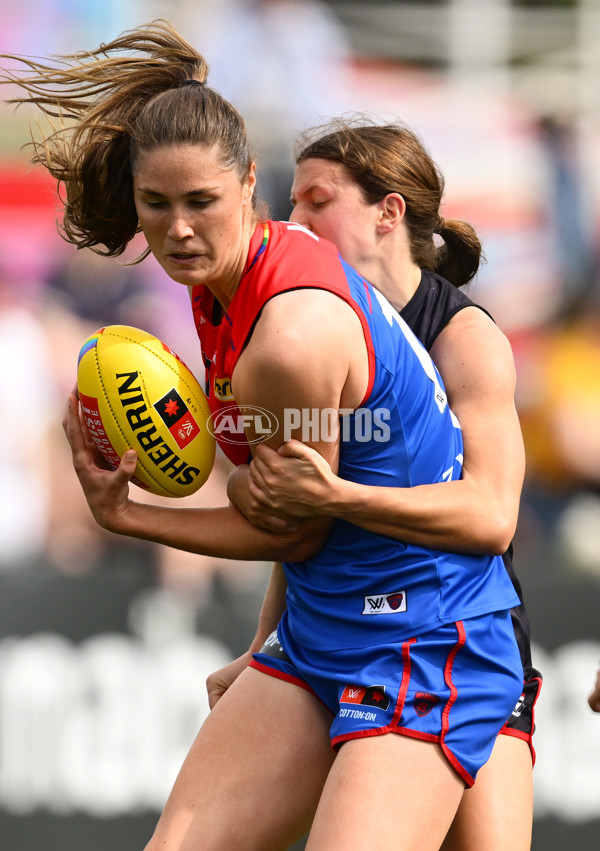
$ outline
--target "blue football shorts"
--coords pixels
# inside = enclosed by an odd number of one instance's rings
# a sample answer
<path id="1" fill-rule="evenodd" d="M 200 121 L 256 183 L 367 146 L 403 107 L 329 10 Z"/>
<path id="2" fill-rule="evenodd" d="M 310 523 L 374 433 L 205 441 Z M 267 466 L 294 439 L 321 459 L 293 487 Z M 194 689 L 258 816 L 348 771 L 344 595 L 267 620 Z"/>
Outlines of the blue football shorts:
<path id="1" fill-rule="evenodd" d="M 477 772 L 490 756 L 496 738 L 523 693 L 523 669 L 509 613 L 502 611 L 445 625 L 435 630 L 397 643 L 322 652 L 300 646 L 290 633 L 286 611 L 277 629 L 254 656 L 251 666 L 267 674 L 287 681 L 308 690 L 324 703 L 333 716 L 330 733 L 332 747 L 338 747 L 347 740 L 385 734 L 392 732 L 439 744 L 450 764 L 468 787 L 474 783 Z"/>

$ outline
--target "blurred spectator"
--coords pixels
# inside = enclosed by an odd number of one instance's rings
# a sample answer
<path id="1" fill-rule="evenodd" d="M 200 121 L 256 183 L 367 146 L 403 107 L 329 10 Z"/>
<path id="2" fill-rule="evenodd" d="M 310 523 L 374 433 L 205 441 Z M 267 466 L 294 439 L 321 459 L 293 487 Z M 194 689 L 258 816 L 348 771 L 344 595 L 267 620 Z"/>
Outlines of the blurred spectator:
<path id="1" fill-rule="evenodd" d="M 548 177 L 548 194 L 540 200 L 561 280 L 561 297 L 553 319 L 544 326 L 532 329 L 516 342 L 517 363 L 519 368 L 519 405 L 528 453 L 528 476 L 531 481 L 555 491 L 567 493 L 590 487 L 600 488 L 600 310 L 600 280 L 598 276 L 597 247 L 590 219 L 586 214 L 583 184 L 579 171 L 573 126 L 567 120 L 548 115 L 540 118 L 537 125 Z"/>
<path id="2" fill-rule="evenodd" d="M 579 315 L 539 331 L 531 337 L 528 345 L 520 350 L 520 379 L 519 406 L 527 447 L 529 477 L 542 485 L 565 492 L 587 487 L 600 487 L 600 312 L 587 306 Z"/>
<path id="3" fill-rule="evenodd" d="M 247 120 L 250 137 L 258 153 L 260 193 L 270 203 L 272 218 L 286 220 L 290 212 L 289 195 L 293 173 L 292 145 L 299 132 L 349 108 L 350 47 L 346 32 L 328 6 L 319 0 L 228 0 L 218 4 L 204 2 L 197 6 L 196 17 L 185 23 L 187 33 L 210 62 L 210 83 L 238 107 Z"/>
<path id="4" fill-rule="evenodd" d="M 39 320 L 19 298 L 17 289 L 4 280 L 0 280 L 0 393 L 1 405 L 0 430 L 0 567 L 6 570 L 34 560 L 43 549 L 46 540 L 50 497 L 49 480 L 49 431 L 54 409 L 53 389 L 54 381 L 52 360 L 45 345 L 43 328 Z"/>
<path id="5" fill-rule="evenodd" d="M 35 56 L 55 55 L 70 52 L 74 41 L 94 47 L 100 38 L 107 40 L 118 35 L 121 31 L 137 24 L 146 14 L 143 0 L 130 0 L 126 3 L 115 0 L 87 0 L 83 3 L 72 0 L 20 0 L 20 3 L 4 4 L 2 11 L 2 51 Z"/>
<path id="6" fill-rule="evenodd" d="M 600 387 L 600 309 L 588 298 L 575 314 L 531 334 L 516 347 L 519 382 L 518 404 L 527 454 L 527 477 L 524 498 L 527 504 L 537 512 L 543 539 L 558 545 L 565 564 L 600 575 Z"/>
<path id="7" fill-rule="evenodd" d="M 541 117 L 538 122 L 538 132 L 547 169 L 549 189 L 544 208 L 545 216 L 552 238 L 551 243 L 556 253 L 556 263 L 562 280 L 564 301 L 562 307 L 563 314 L 584 297 L 591 283 L 595 262 L 593 236 L 590 225 L 591 220 L 586 209 L 586 189 L 580 172 L 575 125 L 571 119 L 548 114 Z"/>

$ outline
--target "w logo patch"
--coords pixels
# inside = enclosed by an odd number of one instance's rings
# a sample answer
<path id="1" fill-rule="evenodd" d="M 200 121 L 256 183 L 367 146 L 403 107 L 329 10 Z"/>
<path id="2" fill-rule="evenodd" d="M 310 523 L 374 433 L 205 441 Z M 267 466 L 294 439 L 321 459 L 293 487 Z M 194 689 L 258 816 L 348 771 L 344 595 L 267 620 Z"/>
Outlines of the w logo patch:
<path id="1" fill-rule="evenodd" d="M 367 615 L 395 614 L 407 611 L 406 591 L 398 591 L 386 594 L 378 594 L 368 595 L 364 597 L 364 606 L 362 614 Z"/>

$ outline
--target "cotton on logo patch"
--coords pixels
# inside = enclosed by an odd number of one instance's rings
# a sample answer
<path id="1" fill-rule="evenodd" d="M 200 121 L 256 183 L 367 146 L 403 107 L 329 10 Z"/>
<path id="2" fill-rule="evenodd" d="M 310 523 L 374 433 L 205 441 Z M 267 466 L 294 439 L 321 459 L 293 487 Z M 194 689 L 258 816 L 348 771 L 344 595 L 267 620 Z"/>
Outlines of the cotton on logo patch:
<path id="1" fill-rule="evenodd" d="M 387 594 L 367 595 L 364 598 L 364 606 L 362 614 L 365 615 L 396 614 L 407 610 L 406 592 L 400 591 Z"/>

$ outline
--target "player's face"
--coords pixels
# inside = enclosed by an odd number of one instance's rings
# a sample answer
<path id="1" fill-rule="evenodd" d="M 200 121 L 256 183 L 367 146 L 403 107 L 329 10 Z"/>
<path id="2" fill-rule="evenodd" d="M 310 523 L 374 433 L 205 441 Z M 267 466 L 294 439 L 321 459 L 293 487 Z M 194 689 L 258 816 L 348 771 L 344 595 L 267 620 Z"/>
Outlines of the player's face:
<path id="1" fill-rule="evenodd" d="M 293 211 L 290 219 L 335 244 L 343 258 L 358 270 L 372 259 L 376 244 L 375 237 L 379 209 L 378 205 L 366 202 L 359 187 L 342 164 L 319 158 L 310 158 L 297 165 L 291 193 Z"/>
<path id="2" fill-rule="evenodd" d="M 243 183 L 236 170 L 223 165 L 217 148 L 191 144 L 179 144 L 139 152 L 133 176 L 134 196 L 139 222 L 152 253 L 172 279 L 186 285 L 217 283 L 226 289 L 229 282 L 238 283 L 246 259 L 252 196 L 255 182 L 254 170 Z"/>

